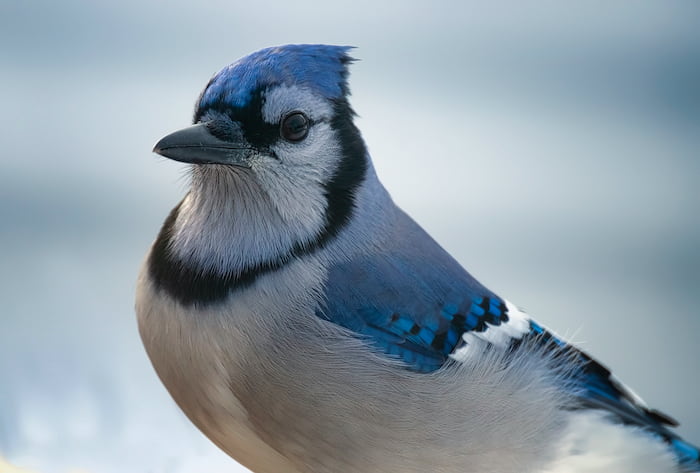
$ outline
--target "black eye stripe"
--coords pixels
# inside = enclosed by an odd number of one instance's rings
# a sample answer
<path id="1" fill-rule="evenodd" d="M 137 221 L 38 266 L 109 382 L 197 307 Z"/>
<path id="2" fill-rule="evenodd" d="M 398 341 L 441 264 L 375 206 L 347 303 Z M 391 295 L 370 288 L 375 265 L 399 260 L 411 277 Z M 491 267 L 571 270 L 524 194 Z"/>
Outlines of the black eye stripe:
<path id="1" fill-rule="evenodd" d="M 279 139 L 279 124 L 269 124 L 264 121 L 262 115 L 262 107 L 264 102 L 264 98 L 261 89 L 252 94 L 248 103 L 242 107 L 234 107 L 227 103 L 222 101 L 213 103 L 204 108 L 198 108 L 195 113 L 195 123 L 203 119 L 211 112 L 217 113 L 224 116 L 229 120 L 239 123 L 242 131 L 247 141 L 255 147 L 261 150 L 266 150 Z M 222 139 L 226 139 L 225 122 L 220 124 L 224 129 L 216 131 L 220 134 Z"/>
<path id="2" fill-rule="evenodd" d="M 275 123 L 267 123 L 262 116 L 262 110 L 266 99 L 263 88 L 251 94 L 250 100 L 242 107 L 234 107 L 227 103 L 222 101 L 212 103 L 195 111 L 194 122 L 196 123 L 213 113 L 221 114 L 229 120 L 239 123 L 244 136 L 251 145 L 264 152 L 271 152 L 271 148 L 276 143 L 283 140 L 292 143 L 298 143 L 304 140 L 313 126 L 320 123 L 332 123 L 331 117 L 312 119 L 305 111 L 297 109 L 289 111 Z M 306 134 L 302 133 L 303 128 L 296 128 L 297 133 L 290 134 L 291 140 L 283 133 L 284 120 L 297 113 L 302 114 L 306 119 Z M 225 123 L 221 122 L 213 131 L 220 139 L 227 139 L 228 133 Z"/>

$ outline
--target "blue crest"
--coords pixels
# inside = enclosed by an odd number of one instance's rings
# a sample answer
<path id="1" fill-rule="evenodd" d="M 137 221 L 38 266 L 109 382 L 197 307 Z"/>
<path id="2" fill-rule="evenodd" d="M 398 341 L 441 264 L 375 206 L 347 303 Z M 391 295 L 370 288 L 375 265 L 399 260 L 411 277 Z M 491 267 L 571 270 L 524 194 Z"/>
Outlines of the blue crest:
<path id="1" fill-rule="evenodd" d="M 242 58 L 223 69 L 214 76 L 200 98 L 198 108 L 203 109 L 219 102 L 234 107 L 245 107 L 255 92 L 265 87 L 278 84 L 302 86 L 311 89 L 327 98 L 339 98 L 347 94 L 347 64 L 353 60 L 347 53 L 353 47 L 345 46 L 317 45 L 287 45 L 263 49 Z"/>

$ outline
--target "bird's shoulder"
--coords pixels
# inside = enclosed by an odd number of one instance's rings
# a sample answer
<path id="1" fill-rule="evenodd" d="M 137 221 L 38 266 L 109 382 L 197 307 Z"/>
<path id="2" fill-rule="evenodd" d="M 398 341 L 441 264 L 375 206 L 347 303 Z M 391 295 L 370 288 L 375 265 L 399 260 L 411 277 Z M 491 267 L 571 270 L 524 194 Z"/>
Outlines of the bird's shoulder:
<path id="1" fill-rule="evenodd" d="M 524 320 L 514 320 L 509 316 L 505 301 L 482 285 L 414 222 L 408 218 L 403 220 L 384 244 L 375 245 L 369 250 L 333 264 L 328 268 L 323 301 L 316 312 L 319 316 L 353 331 L 390 356 L 404 361 L 409 369 L 426 372 L 438 369 L 465 344 L 464 334 L 478 334 L 489 337 L 499 334 L 510 334 L 505 338 L 516 337 L 526 330 Z"/>

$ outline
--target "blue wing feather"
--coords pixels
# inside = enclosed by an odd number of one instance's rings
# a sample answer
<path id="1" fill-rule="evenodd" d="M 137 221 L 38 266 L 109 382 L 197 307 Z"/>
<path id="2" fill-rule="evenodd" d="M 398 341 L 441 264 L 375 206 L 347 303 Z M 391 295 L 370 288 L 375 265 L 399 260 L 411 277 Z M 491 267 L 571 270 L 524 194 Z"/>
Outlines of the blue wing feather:
<path id="1" fill-rule="evenodd" d="M 432 372 L 443 366 L 454 351 L 461 346 L 463 333 L 489 330 L 509 320 L 508 311 L 504 301 L 480 284 L 428 236 L 422 235 L 423 245 L 403 248 L 399 241 L 390 253 L 380 253 L 333 266 L 329 271 L 326 289 L 326 305 L 318 310 L 318 315 L 355 332 L 388 356 L 402 360 L 408 369 L 420 372 Z M 515 350 L 523 341 L 534 338 L 547 349 L 575 354 L 566 358 L 575 364 L 574 387 L 580 399 L 580 405 L 571 407 L 603 409 L 613 413 L 622 422 L 640 426 L 656 433 L 673 447 L 682 462 L 692 464 L 699 462 L 700 454 L 697 448 L 685 442 L 665 426 L 677 425 L 671 418 L 639 404 L 632 394 L 613 378 L 609 370 L 586 354 L 550 333 L 534 321 L 530 321 L 530 331 L 521 338 L 511 340 L 511 349 Z"/>
<path id="2" fill-rule="evenodd" d="M 440 368 L 459 344 L 463 333 L 470 331 L 484 331 L 488 324 L 497 325 L 508 320 L 503 301 L 479 284 L 455 262 L 450 268 L 444 264 L 438 268 L 428 265 L 412 265 L 410 261 L 384 258 L 373 258 L 334 266 L 330 271 L 326 297 L 326 306 L 320 310 L 318 315 L 365 336 L 379 350 L 403 360 L 409 369 L 426 372 Z"/>
<path id="3" fill-rule="evenodd" d="M 527 336 L 520 340 L 514 341 L 513 345 L 517 345 L 534 336 L 545 348 L 559 353 L 563 352 L 575 355 L 568 358 L 577 364 L 574 376 L 574 386 L 580 398 L 579 408 L 603 409 L 616 415 L 620 422 L 640 426 L 656 434 L 667 442 L 677 454 L 680 463 L 697 466 L 700 462 L 700 450 L 682 439 L 668 428 L 679 425 L 676 421 L 663 413 L 640 404 L 634 395 L 614 378 L 609 370 L 584 352 L 560 339 L 533 321 L 529 321 L 531 329 Z"/>

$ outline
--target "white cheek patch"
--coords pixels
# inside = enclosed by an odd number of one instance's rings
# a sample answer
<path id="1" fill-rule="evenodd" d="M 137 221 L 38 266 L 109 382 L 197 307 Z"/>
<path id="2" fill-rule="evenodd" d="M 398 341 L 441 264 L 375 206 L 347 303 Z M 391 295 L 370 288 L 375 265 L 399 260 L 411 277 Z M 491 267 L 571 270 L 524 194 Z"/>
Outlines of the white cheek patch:
<path id="1" fill-rule="evenodd" d="M 289 224 L 293 223 L 301 227 L 300 232 L 313 236 L 323 225 L 326 219 L 327 200 L 325 186 L 332 178 L 342 156 L 342 151 L 328 123 L 319 123 L 313 126 L 305 140 L 298 143 L 292 143 L 281 140 L 271 147 L 277 157 L 274 161 L 266 160 L 256 164 L 253 169 L 264 190 L 268 195 L 278 214 Z"/>
<path id="2" fill-rule="evenodd" d="M 266 91 L 264 95 L 264 103 L 262 109 L 262 116 L 264 121 L 270 124 L 276 124 L 280 122 L 282 118 L 291 112 L 296 111 L 300 111 L 306 114 L 311 120 L 316 122 L 330 119 L 333 112 L 331 104 L 328 100 L 318 96 L 307 89 L 295 86 L 281 85 Z"/>
<path id="3" fill-rule="evenodd" d="M 342 157 L 342 149 L 333 131 L 328 123 L 322 122 L 312 126 L 307 137 L 303 141 L 296 143 L 291 143 L 281 139 L 271 147 L 283 164 L 291 168 L 305 167 L 304 172 L 315 172 L 319 181 L 325 183 L 330 179 Z M 294 173 L 303 171 L 300 169 L 288 169 L 287 172 Z"/>

